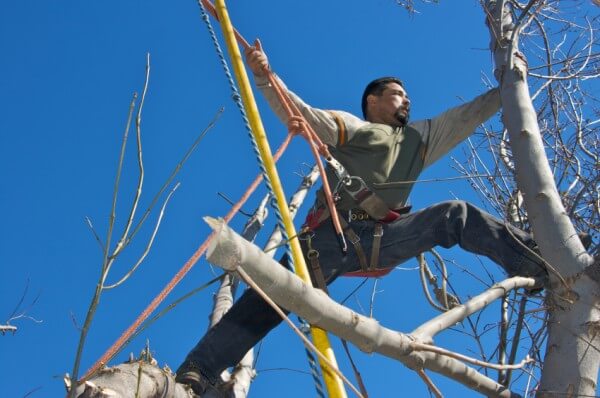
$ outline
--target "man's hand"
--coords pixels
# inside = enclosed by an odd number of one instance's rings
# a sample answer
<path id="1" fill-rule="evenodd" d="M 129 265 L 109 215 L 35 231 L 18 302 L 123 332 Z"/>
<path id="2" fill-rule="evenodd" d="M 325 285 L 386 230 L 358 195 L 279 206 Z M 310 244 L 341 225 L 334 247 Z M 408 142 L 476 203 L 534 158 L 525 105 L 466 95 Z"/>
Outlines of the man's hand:
<path id="1" fill-rule="evenodd" d="M 298 116 L 291 116 L 288 120 L 287 124 L 288 130 L 291 134 L 299 134 L 303 136 L 306 134 L 306 129 L 307 131 L 303 118 Z"/>
<path id="2" fill-rule="evenodd" d="M 264 77 L 266 73 L 269 69 L 268 59 L 262 48 L 260 41 L 256 38 L 254 45 L 245 51 L 246 61 L 249 67 L 256 77 Z"/>

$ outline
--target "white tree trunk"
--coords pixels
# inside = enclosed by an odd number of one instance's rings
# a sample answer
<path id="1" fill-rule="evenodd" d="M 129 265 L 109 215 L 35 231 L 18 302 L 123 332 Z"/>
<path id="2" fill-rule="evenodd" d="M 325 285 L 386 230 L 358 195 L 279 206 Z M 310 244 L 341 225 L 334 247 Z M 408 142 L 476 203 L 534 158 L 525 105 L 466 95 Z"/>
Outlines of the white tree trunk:
<path id="1" fill-rule="evenodd" d="M 518 52 L 518 32 L 513 34 L 514 27 L 509 13 L 499 5 L 505 2 L 487 1 L 486 15 L 493 16 L 494 20 L 490 23 L 491 47 L 496 65 L 496 77 L 499 81 L 504 123 L 508 131 L 515 163 L 517 184 L 524 196 L 524 204 L 539 248 L 545 260 L 549 263 L 550 285 L 547 290 L 547 298 L 550 314 L 548 343 L 538 396 L 595 396 L 597 375 L 600 362 L 598 330 L 600 316 L 597 306 L 600 292 L 598 283 L 590 279 L 583 271 L 592 264 L 593 260 L 585 251 L 561 202 L 545 153 L 534 108 L 530 96 L 527 81 L 527 65 L 524 59 Z"/>
<path id="2" fill-rule="evenodd" d="M 114 367 L 102 369 L 89 380 L 77 387 L 75 396 L 79 398 L 139 397 L 148 398 L 194 398 L 193 392 L 187 387 L 176 383 L 173 375 L 169 369 L 160 369 L 153 360 L 149 363 L 143 360 L 126 363 Z"/>

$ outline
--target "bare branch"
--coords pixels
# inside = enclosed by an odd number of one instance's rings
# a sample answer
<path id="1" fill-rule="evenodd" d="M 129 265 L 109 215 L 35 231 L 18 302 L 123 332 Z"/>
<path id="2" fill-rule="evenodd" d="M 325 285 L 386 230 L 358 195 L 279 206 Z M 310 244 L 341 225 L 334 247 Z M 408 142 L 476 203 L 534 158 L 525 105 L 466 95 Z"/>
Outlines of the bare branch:
<path id="1" fill-rule="evenodd" d="M 105 249 L 105 247 L 101 240 L 101 239 L 95 229 L 90 218 L 87 216 L 86 215 L 85 220 L 87 225 L 94 236 L 94 237 L 98 243 L 102 251 L 106 250 Z"/>
<path id="2" fill-rule="evenodd" d="M 473 364 L 479 366 L 485 367 L 498 370 L 517 369 L 521 368 L 527 364 L 533 362 L 532 358 L 527 357 L 518 364 L 516 365 L 504 365 L 491 363 L 482 361 L 454 352 L 438 347 L 428 344 L 421 343 L 417 342 L 413 342 L 411 345 L 412 349 L 432 352 Z"/>
<path id="3" fill-rule="evenodd" d="M 143 90 L 135 121 L 136 129 L 137 155 L 138 166 L 139 170 L 138 181 L 135 194 L 129 215 L 127 219 L 125 227 L 121 237 L 118 242 L 111 258 L 116 258 L 124 247 L 127 236 L 132 225 L 141 196 L 145 174 L 144 171 L 141 133 L 142 113 L 148 88 L 150 73 L 150 55 L 148 52 L 146 62 L 146 72 Z"/>
<path id="4" fill-rule="evenodd" d="M 265 289 L 264 300 L 272 297 L 289 310 L 297 313 L 309 322 L 350 341 L 365 352 L 377 352 L 401 361 L 411 368 L 426 368 L 445 375 L 483 394 L 495 397 L 515 397 L 514 393 L 462 363 L 448 356 L 425 352 L 414 352 L 413 339 L 401 333 L 384 328 L 375 320 L 361 315 L 334 302 L 321 290 L 310 287 L 265 254 L 257 247 L 246 241 L 229 228 L 222 222 L 209 218 L 205 218 L 215 230 L 216 236 L 207 253 L 207 258 L 212 262 L 230 271 L 234 270 L 249 275 L 254 281 Z M 532 285 L 534 280 L 528 280 Z"/>
<path id="5" fill-rule="evenodd" d="M 417 373 L 425 383 L 436 398 L 443 398 L 443 396 L 441 392 L 425 372 L 423 369 L 418 369 Z"/>
<path id="6" fill-rule="evenodd" d="M 514 289 L 521 288 L 533 288 L 536 284 L 536 280 L 532 278 L 520 277 L 512 277 L 496 284 L 481 294 L 474 297 L 470 300 L 428 321 L 413 331 L 411 335 L 418 337 L 421 341 L 431 341 L 435 335 L 461 321 L 490 304 L 493 301 L 502 297 L 508 292 Z"/>
<path id="7" fill-rule="evenodd" d="M 162 195 L 182 168 L 192 154 L 209 131 L 214 127 L 225 110 L 221 107 L 215 114 L 212 119 L 201 132 L 186 152 L 180 161 L 175 167 L 167 179 L 153 198 L 142 216 L 133 229 L 127 240 L 126 244 L 132 240 L 139 231 L 147 218 Z"/>
<path id="8" fill-rule="evenodd" d="M 157 233 L 162 221 L 165 211 L 166 207 L 172 196 L 179 186 L 180 185 L 178 182 L 168 195 L 164 202 L 159 214 L 155 227 L 144 251 L 138 260 L 130 270 L 117 282 L 111 285 L 104 285 L 102 289 L 108 290 L 119 286 L 127 280 L 135 271 L 138 267 L 144 260 L 148 254 L 152 246 Z"/>
<path id="9" fill-rule="evenodd" d="M 9 332 L 14 334 L 17 330 L 17 327 L 12 325 L 8 325 L 8 324 L 6 325 L 0 325 L 0 334 L 4 335 L 5 334 Z"/>

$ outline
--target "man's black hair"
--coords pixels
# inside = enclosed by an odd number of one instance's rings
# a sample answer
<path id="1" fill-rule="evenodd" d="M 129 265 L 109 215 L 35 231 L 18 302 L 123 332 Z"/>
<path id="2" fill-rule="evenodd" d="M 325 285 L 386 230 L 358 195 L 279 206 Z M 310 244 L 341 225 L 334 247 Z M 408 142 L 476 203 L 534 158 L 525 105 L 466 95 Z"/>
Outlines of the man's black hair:
<path id="1" fill-rule="evenodd" d="M 395 77 L 381 77 L 370 82 L 366 87 L 363 93 L 361 103 L 362 111 L 365 121 L 367 117 L 367 97 L 372 94 L 378 96 L 382 94 L 387 84 L 392 83 L 396 83 L 403 87 L 404 87 L 403 82 L 399 79 Z"/>

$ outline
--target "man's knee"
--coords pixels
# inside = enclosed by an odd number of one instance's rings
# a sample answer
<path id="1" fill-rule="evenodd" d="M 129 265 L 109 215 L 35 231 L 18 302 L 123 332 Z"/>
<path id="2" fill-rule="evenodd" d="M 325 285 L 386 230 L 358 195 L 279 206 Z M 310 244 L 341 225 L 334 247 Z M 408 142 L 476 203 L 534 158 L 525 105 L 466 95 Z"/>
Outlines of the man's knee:
<path id="1" fill-rule="evenodd" d="M 440 202 L 433 206 L 435 206 L 439 207 L 443 209 L 448 212 L 451 211 L 456 211 L 461 212 L 466 211 L 469 205 L 469 203 L 463 200 L 449 200 L 447 201 Z"/>
<path id="2" fill-rule="evenodd" d="M 457 220 L 465 220 L 467 216 L 469 210 L 470 204 L 465 201 L 461 200 L 450 200 L 448 201 L 442 202 L 438 205 L 440 205 L 444 211 L 443 213 L 445 217 L 448 221 L 453 222 Z"/>
<path id="3" fill-rule="evenodd" d="M 496 222 L 496 219 L 485 211 L 466 201 L 462 200 L 448 200 L 439 204 L 444 207 L 445 211 L 444 213 L 449 220 L 459 220 L 466 224 L 466 219 L 483 220 L 489 223 L 492 219 Z"/>

